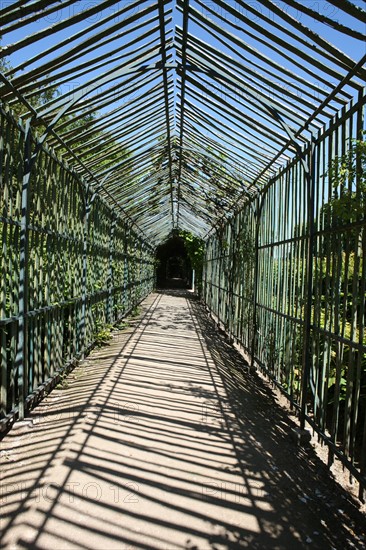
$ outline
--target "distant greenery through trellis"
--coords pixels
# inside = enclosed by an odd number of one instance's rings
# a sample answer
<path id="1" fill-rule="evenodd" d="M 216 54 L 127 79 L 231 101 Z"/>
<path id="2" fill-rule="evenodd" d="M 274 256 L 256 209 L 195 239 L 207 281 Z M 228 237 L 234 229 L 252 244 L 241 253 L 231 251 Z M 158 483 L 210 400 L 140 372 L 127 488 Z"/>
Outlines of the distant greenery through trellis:
<path id="1" fill-rule="evenodd" d="M 195 281 L 197 290 L 200 295 L 202 288 L 202 278 L 203 266 L 204 252 L 205 246 L 204 241 L 200 238 L 194 235 L 188 231 L 180 230 L 179 235 L 183 240 L 191 265 L 192 269 L 194 269 L 196 278 Z"/>
<path id="2" fill-rule="evenodd" d="M 308 166 L 313 163 L 312 192 L 299 160 L 290 164 L 275 177 L 262 195 L 249 201 L 225 227 L 212 234 L 206 244 L 203 280 L 203 297 L 217 321 L 243 349 L 252 365 L 259 367 L 279 385 L 298 411 L 303 424 L 307 421 L 328 442 L 330 464 L 336 454 L 359 481 L 364 485 L 366 433 L 366 333 L 365 327 L 366 287 L 366 144 L 363 139 L 349 138 L 347 143 L 337 141 L 336 134 L 341 130 L 337 128 L 323 136 L 318 137 L 314 153 L 307 151 Z M 357 116 L 362 120 L 362 110 L 346 113 L 339 125 L 345 135 L 352 123 L 357 128 Z"/>

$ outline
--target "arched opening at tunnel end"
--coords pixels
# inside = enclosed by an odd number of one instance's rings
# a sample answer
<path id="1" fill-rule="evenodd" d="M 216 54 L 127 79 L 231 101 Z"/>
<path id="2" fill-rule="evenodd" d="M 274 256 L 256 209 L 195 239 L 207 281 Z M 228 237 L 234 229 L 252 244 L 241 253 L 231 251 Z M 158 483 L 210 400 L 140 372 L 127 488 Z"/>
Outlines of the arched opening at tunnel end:
<path id="1" fill-rule="evenodd" d="M 156 272 L 156 284 L 157 288 L 191 288 L 192 284 L 192 268 L 183 239 L 178 236 L 171 236 L 168 240 L 157 247 L 156 252 L 157 267 Z"/>

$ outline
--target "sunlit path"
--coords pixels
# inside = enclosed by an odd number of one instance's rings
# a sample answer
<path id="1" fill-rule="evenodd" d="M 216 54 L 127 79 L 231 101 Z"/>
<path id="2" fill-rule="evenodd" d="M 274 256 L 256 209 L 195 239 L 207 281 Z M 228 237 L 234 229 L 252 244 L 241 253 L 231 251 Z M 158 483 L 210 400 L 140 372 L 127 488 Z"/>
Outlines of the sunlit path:
<path id="1" fill-rule="evenodd" d="M 134 327 L 116 333 L 110 344 L 95 352 L 71 374 L 64 388 L 55 390 L 31 415 L 27 421 L 12 430 L 2 442 L 2 524 L 4 549 L 151 549 L 308 548 L 345 548 L 349 539 L 361 548 L 362 544 L 356 533 L 362 529 L 357 511 L 322 466 L 311 449 L 300 449 L 289 439 L 290 423 L 260 379 L 239 373 L 241 359 L 222 339 L 189 292 L 169 291 L 163 294 L 152 294 L 143 304 L 143 310 Z"/>
<path id="2" fill-rule="evenodd" d="M 148 0 L 16 0 L 0 2 L 0 437 L 7 434 L 3 456 L 5 545 L 37 547 L 157 547 L 216 548 L 224 545 L 342 548 L 359 542 L 355 530 L 366 518 L 353 519 L 331 481 L 332 474 L 366 512 L 366 108 L 365 1 L 357 0 L 298 1 Z M 196 294 L 216 325 L 213 329 L 191 295 Z M 92 356 L 90 351 L 106 341 L 114 329 L 114 340 Z M 242 352 L 248 365 L 231 354 L 229 342 Z M 142 318 L 132 313 L 147 298 Z M 122 330 L 121 321 L 133 316 L 134 324 Z M 59 388 L 39 408 L 42 398 L 59 384 Z M 297 443 L 313 445 L 312 451 L 293 446 Z M 177 292 L 156 294 L 156 288 Z"/>

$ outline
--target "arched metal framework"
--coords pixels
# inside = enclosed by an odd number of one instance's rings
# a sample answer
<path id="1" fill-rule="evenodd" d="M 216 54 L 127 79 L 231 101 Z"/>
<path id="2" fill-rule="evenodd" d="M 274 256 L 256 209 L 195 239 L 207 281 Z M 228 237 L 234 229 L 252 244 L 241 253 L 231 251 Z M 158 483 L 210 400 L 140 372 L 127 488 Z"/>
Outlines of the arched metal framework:
<path id="1" fill-rule="evenodd" d="M 314 5 L 294 0 L 272 1 L 139 0 L 126 2 L 111 0 L 95 2 L 38 0 L 3 3 L 0 13 L 3 60 L 0 73 L 1 263 L 0 331 L 2 348 L 1 403 L 4 425 L 37 400 L 47 382 L 85 353 L 100 329 L 131 310 L 154 286 L 154 249 L 173 232 L 185 229 L 207 241 L 202 295 L 212 313 L 247 355 L 249 361 L 269 374 L 299 409 L 302 426 L 309 422 L 329 445 L 331 461 L 336 454 L 365 488 L 366 454 L 365 222 L 366 198 L 364 132 L 365 31 L 366 13 L 357 1 L 331 0 Z"/>

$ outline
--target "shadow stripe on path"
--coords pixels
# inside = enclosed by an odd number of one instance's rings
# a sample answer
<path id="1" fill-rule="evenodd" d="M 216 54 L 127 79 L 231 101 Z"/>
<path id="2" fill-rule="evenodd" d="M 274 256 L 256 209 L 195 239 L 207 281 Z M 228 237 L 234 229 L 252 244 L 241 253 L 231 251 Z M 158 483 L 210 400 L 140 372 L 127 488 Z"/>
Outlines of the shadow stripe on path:
<path id="1" fill-rule="evenodd" d="M 109 346 L 94 351 L 69 377 L 67 388 L 55 390 L 32 412 L 27 422 L 19 423 L 2 441 L 1 462 L 2 548 L 9 550 L 24 548 L 45 549 L 192 550 L 326 548 L 362 548 L 362 523 L 365 519 L 347 493 L 337 486 L 312 449 L 297 448 L 290 439 L 291 419 L 276 403 L 270 389 L 259 377 L 245 375 L 240 355 L 228 346 L 192 294 L 174 291 L 151 295 L 144 301 L 141 316 L 134 328 L 115 332 Z"/>

